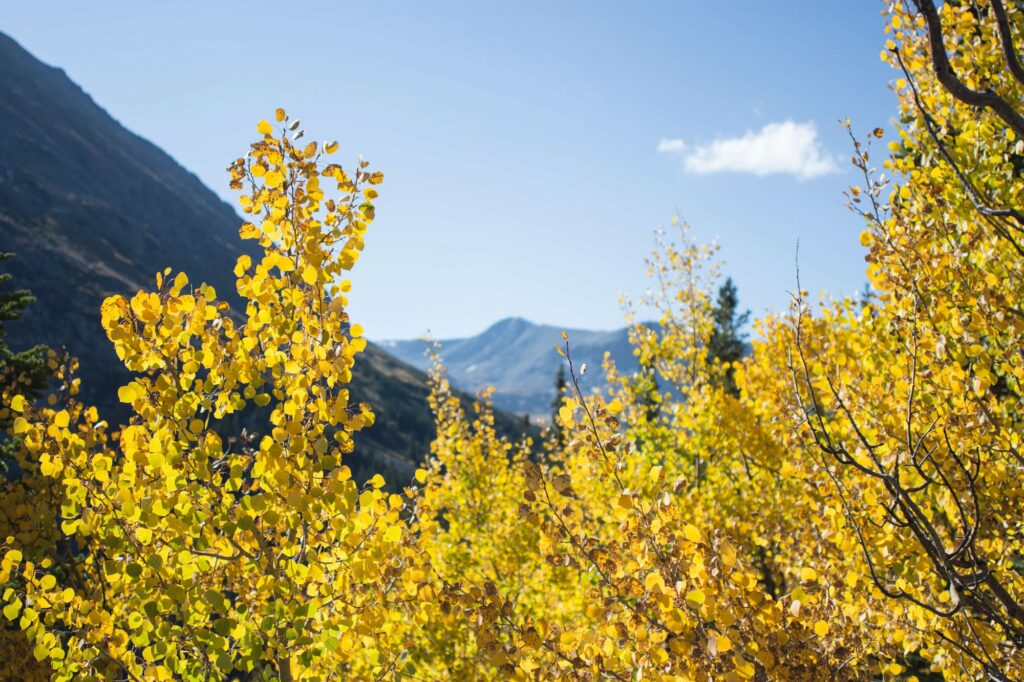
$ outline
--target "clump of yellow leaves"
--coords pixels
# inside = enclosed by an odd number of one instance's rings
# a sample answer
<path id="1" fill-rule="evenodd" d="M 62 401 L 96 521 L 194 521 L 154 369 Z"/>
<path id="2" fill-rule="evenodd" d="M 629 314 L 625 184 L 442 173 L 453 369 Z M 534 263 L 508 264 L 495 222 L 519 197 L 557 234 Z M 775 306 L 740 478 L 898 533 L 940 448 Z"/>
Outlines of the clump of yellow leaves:
<path id="1" fill-rule="evenodd" d="M 271 672 L 280 679 L 321 678 L 349 669 L 352 649 L 382 670 L 397 653 L 386 633 L 393 615 L 387 608 L 407 552 L 401 499 L 384 493 L 379 475 L 360 490 L 342 459 L 352 448 L 352 433 L 374 423 L 369 406 L 351 403 L 347 388 L 356 356 L 367 344 L 345 311 L 346 275 L 362 252 L 382 175 L 361 162 L 350 170 L 328 160 L 337 143 L 296 145 L 301 132 L 279 109 L 276 124 L 260 121 L 260 139 L 230 167 L 233 189 L 247 189 L 239 201 L 249 219 L 239 236 L 259 241 L 263 258 L 240 257 L 236 269 L 238 292 L 247 304 L 243 316 L 234 315 L 209 285 L 191 283 L 185 273 L 159 273 L 154 290 L 104 301 L 101 321 L 119 357 L 137 376 L 117 394 L 133 411 L 131 422 L 112 434 L 96 413 L 73 402 L 37 410 L 26 407 L 15 428 L 42 472 L 61 489 L 60 529 L 88 555 L 86 589 L 69 589 L 64 578 L 48 573 L 48 560 L 31 562 L 14 548 L 4 556 L 3 573 L 21 578 L 4 596 L 6 616 L 21 619 L 41 658 L 51 660 L 58 679 L 220 679 L 232 671 Z M 232 434 L 223 419 L 253 406 L 263 408 L 265 424 L 257 438 Z"/>

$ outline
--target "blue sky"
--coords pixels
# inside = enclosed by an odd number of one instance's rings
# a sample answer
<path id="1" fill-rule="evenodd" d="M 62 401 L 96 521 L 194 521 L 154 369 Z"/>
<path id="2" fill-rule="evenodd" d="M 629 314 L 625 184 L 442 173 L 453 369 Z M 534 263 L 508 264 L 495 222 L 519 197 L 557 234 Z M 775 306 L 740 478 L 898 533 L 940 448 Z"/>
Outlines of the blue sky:
<path id="1" fill-rule="evenodd" d="M 843 206 L 842 189 L 855 180 L 848 162 L 851 147 L 836 119 L 849 116 L 861 133 L 881 124 L 890 130 L 896 102 L 886 86 L 894 75 L 878 58 L 884 40 L 881 2 L 623 2 L 495 3 L 486 2 L 88 3 L 51 0 L 44 3 L 4 3 L 0 27 L 45 62 L 60 66 L 120 122 L 163 148 L 235 206 L 224 169 L 254 138 L 256 122 L 281 105 L 303 121 L 308 138 L 341 140 L 343 159 L 361 154 L 386 175 L 365 254 L 353 276 L 352 312 L 373 339 L 476 334 L 498 318 L 513 315 L 560 326 L 605 329 L 622 326 L 619 294 L 639 295 L 646 286 L 643 259 L 652 246 L 652 233 L 678 211 L 700 240 L 720 239 L 726 272 L 738 283 L 741 301 L 756 313 L 784 307 L 795 282 L 794 253 L 799 238 L 802 283 L 813 292 L 853 293 L 865 282 L 859 220 Z"/>

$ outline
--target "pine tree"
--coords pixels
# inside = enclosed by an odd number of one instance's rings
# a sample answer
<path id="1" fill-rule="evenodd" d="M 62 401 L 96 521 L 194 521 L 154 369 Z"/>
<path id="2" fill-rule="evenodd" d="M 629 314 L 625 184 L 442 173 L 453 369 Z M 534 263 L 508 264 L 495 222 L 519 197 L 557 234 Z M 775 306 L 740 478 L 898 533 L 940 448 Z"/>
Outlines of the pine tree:
<path id="1" fill-rule="evenodd" d="M 721 386 L 730 394 L 737 395 L 738 389 L 735 383 L 733 363 L 741 359 L 746 353 L 746 333 L 741 330 L 749 319 L 750 310 L 738 313 L 738 291 L 731 278 L 727 278 L 718 291 L 717 299 L 713 309 L 713 318 L 714 326 L 709 342 L 709 358 L 716 360 L 726 367 L 721 379 Z"/>
<path id="2" fill-rule="evenodd" d="M 557 442 L 560 446 L 564 444 L 564 434 L 559 424 L 558 415 L 567 387 L 567 381 L 564 363 L 560 363 L 557 372 L 555 382 L 555 395 L 551 404 L 552 410 L 551 423 L 551 427 Z"/>
<path id="3" fill-rule="evenodd" d="M 656 422 L 660 413 L 660 402 L 657 398 L 659 387 L 656 369 L 652 360 L 645 361 L 641 360 L 639 371 L 636 377 L 635 390 L 640 397 L 639 402 L 645 411 L 648 422 Z"/>
<path id="4" fill-rule="evenodd" d="M 10 349 L 5 338 L 6 334 L 5 323 L 21 319 L 26 308 L 36 300 L 27 289 L 17 289 L 12 291 L 0 291 L 0 395 L 10 395 L 20 394 L 29 399 L 38 397 L 49 381 L 51 374 L 47 361 L 50 349 L 42 344 L 16 353 Z M 3 437 L 0 441 L 0 460 L 7 466 L 13 451 L 14 443 Z M 9 273 L 3 272 L 0 276 L 0 288 L 4 287 L 13 279 Z M 0 431 L 6 432 L 9 426 L 9 418 L 0 418 Z M 0 253 L 0 262 L 7 261 L 15 256 L 11 253 Z"/>

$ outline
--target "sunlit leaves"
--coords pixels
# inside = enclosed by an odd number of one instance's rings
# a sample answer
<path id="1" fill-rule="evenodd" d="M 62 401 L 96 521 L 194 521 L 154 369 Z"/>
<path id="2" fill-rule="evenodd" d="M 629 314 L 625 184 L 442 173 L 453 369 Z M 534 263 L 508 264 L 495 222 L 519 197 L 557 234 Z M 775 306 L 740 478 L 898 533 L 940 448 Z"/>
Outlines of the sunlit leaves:
<path id="1" fill-rule="evenodd" d="M 260 241 L 263 258 L 239 257 L 235 267 L 238 292 L 246 302 L 242 315 L 233 315 L 211 287 L 169 270 L 157 274 L 155 290 L 104 301 L 101 321 L 118 355 L 137 377 L 118 389 L 118 398 L 135 416 L 111 441 L 95 410 L 71 401 L 36 412 L 20 396 L 10 402 L 20 419 L 14 425 L 44 475 L 58 478 L 61 493 L 59 530 L 86 552 L 86 570 L 94 575 L 81 593 L 67 585 L 67 572 L 49 572 L 50 558 L 25 563 L 16 549 L 6 553 L 3 572 L 20 571 L 20 589 L 8 591 L 4 612 L 34 640 L 37 656 L 51 660 L 59 679 L 105 678 L 111 669 L 131 678 L 209 679 L 211 669 L 224 673 L 275 669 L 284 679 L 323 679 L 342 665 L 336 636 L 343 630 L 359 636 L 367 670 L 385 670 L 402 648 L 378 628 L 397 616 L 386 605 L 397 596 L 395 578 L 414 555 L 407 554 L 403 497 L 385 495 L 380 474 L 361 492 L 344 462 L 352 447 L 352 433 L 374 422 L 368 405 L 349 403 L 348 385 L 357 353 L 366 347 L 361 331 L 333 301 L 350 286 L 334 279 L 357 260 L 373 210 L 364 186 L 380 179 L 361 162 L 353 173 L 320 164 L 316 143 L 293 147 L 297 127 L 280 108 L 274 118 L 290 131 L 278 139 L 270 122 L 260 121 L 256 129 L 263 137 L 231 168 L 233 188 L 249 188 L 240 203 L 248 219 L 239 236 Z M 268 410 L 256 436 L 236 431 L 224 417 L 244 411 L 250 403 Z M 336 182 L 321 188 L 322 173 Z"/>
<path id="2" fill-rule="evenodd" d="M 244 308 L 232 312 L 211 287 L 168 269 L 156 275 L 154 289 L 106 299 L 99 314 L 115 352 L 134 376 L 117 393 L 132 419 L 116 429 L 76 401 L 73 370 L 54 367 L 59 393 L 39 407 L 21 395 L 1 396 L 34 489 L 11 489 L 0 508 L 11 533 L 1 547 L 2 616 L 33 642 L 23 654 L 53 667 L 56 679 L 665 679 L 779 680 L 846 679 L 1016 679 L 1024 668 L 1013 628 L 1020 611 L 990 607 L 1022 602 L 1022 387 L 1021 253 L 1015 232 L 976 206 L 982 200 L 1011 209 L 1021 204 L 1021 143 L 985 110 L 963 109 L 933 79 L 921 19 L 897 3 L 888 8 L 889 58 L 907 67 L 894 85 L 902 111 L 887 167 L 895 180 L 876 178 L 866 144 L 856 140 L 854 164 L 866 181 L 846 194 L 869 223 L 860 238 L 874 292 L 863 301 L 836 300 L 813 307 L 798 290 L 791 311 L 759 321 L 751 355 L 734 367 L 738 394 L 720 389 L 725 366 L 709 354 L 716 247 L 696 244 L 679 220 L 677 241 L 661 235 L 648 267 L 653 289 L 644 297 L 658 324 L 642 324 L 630 307 L 631 338 L 641 370 L 626 376 L 607 361 L 607 392 L 564 396 L 555 415 L 565 439 L 512 442 L 500 436 L 487 401 L 470 406 L 453 393 L 439 366 L 430 379 L 437 434 L 427 461 L 406 481 L 354 480 L 346 462 L 374 413 L 348 393 L 365 332 L 348 318 L 349 278 L 364 248 L 383 176 L 360 161 L 349 167 L 324 161 L 340 144 L 297 141 L 306 133 L 282 108 L 256 126 L 259 137 L 229 169 L 245 220 L 238 233 L 263 251 L 238 257 L 233 271 Z M 990 87 L 1019 103 L 1020 87 L 1006 71 L 992 16 L 961 3 L 942 3 L 950 60 L 971 87 Z M 254 413 L 259 423 L 241 433 L 232 423 Z M 564 333 L 557 352 L 572 359 L 572 339 Z M 52 503 L 53 515 L 40 514 L 34 494 Z M 72 570 L 57 560 L 79 550 Z"/>

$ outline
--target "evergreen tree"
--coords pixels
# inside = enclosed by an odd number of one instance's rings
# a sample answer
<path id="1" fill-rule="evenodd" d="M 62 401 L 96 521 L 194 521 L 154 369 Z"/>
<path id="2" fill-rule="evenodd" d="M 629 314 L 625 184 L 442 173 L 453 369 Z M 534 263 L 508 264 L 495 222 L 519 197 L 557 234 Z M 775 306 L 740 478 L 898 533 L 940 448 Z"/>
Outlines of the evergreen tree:
<path id="1" fill-rule="evenodd" d="M 19 393 L 27 399 L 35 399 L 46 386 L 52 373 L 47 363 L 49 348 L 41 344 L 19 352 L 12 351 L 7 344 L 5 323 L 20 319 L 26 308 L 36 300 L 27 289 L 17 289 L 12 291 L 0 291 L 0 396 L 12 396 Z M 14 443 L 0 435 L 0 459 L 6 467 L 14 449 Z M 11 280 L 11 274 L 4 272 L 0 274 L 0 289 L 5 288 Z M 6 432 L 11 418 L 3 416 L 0 420 L 0 431 Z M 0 263 L 11 259 L 15 255 L 11 253 L 0 253 Z"/>
<path id="2" fill-rule="evenodd" d="M 721 380 L 723 389 L 734 395 L 738 395 L 738 389 L 735 383 L 733 363 L 741 359 L 746 353 L 746 333 L 741 330 L 749 319 L 750 311 L 738 312 L 739 301 L 737 289 L 731 278 L 727 278 L 719 289 L 716 302 L 713 309 L 713 331 L 709 341 L 709 358 L 717 360 L 726 367 Z"/>
<path id="3" fill-rule="evenodd" d="M 655 422 L 660 414 L 660 401 L 656 399 L 659 389 L 659 385 L 657 377 L 657 371 L 652 360 L 645 361 L 641 360 L 639 371 L 635 379 L 635 390 L 640 397 L 638 402 L 646 410 L 646 417 L 649 422 Z"/>
<path id="4" fill-rule="evenodd" d="M 560 363 L 557 372 L 555 382 L 555 395 L 551 404 L 552 410 L 551 425 L 555 438 L 559 445 L 564 445 L 564 434 L 558 420 L 558 412 L 562 404 L 563 397 L 567 387 L 567 381 L 564 363 Z"/>

